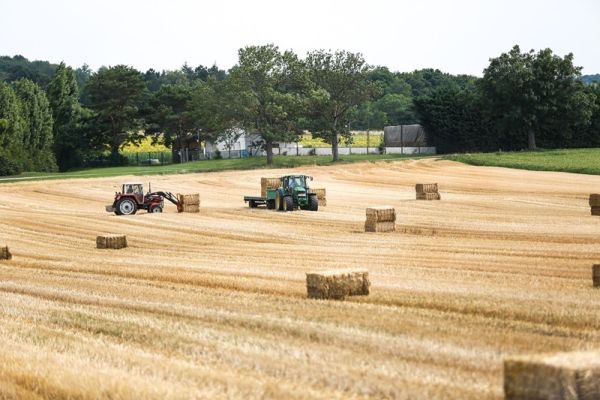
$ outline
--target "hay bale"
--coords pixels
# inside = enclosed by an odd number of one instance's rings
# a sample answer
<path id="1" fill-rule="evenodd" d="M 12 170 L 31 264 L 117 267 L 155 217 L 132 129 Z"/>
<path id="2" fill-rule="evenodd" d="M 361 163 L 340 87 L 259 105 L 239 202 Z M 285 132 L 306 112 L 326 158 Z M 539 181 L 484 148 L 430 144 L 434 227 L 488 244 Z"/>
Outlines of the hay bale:
<path id="1" fill-rule="evenodd" d="M 600 194 L 590 194 L 589 199 L 589 205 L 592 207 L 600 207 Z"/>
<path id="2" fill-rule="evenodd" d="M 198 213 L 200 212 L 200 208 L 199 204 L 184 204 L 183 207 L 183 212 L 188 213 Z"/>
<path id="3" fill-rule="evenodd" d="M 368 295 L 369 291 L 370 283 L 368 271 L 364 269 L 339 269 L 337 270 L 331 270 L 306 273 L 307 292 L 308 298 L 323 299 L 337 299 L 342 300 L 346 297 L 356 295 Z"/>
<path id="4" fill-rule="evenodd" d="M 395 222 L 387 221 L 382 222 L 378 222 L 370 220 L 365 221 L 365 232 L 375 232 L 379 233 L 390 232 L 394 232 L 395 230 Z"/>
<path id="5" fill-rule="evenodd" d="M 119 249 L 128 247 L 126 235 L 108 234 L 104 234 L 102 235 L 98 235 L 96 240 L 96 244 L 98 249 Z"/>
<path id="6" fill-rule="evenodd" d="M 311 188 L 310 191 L 316 194 L 319 201 L 319 206 L 325 206 L 327 205 L 326 194 L 326 189 L 324 188 Z"/>
<path id="7" fill-rule="evenodd" d="M 10 260 L 12 259 L 12 255 L 10 251 L 9 250 L 8 246 L 3 246 L 5 247 L 0 247 L 0 260 Z"/>
<path id="8" fill-rule="evenodd" d="M 593 286 L 596 287 L 600 287 L 600 264 L 596 264 L 592 266 L 592 270 Z"/>
<path id="9" fill-rule="evenodd" d="M 261 177 L 261 197 L 266 197 L 267 195 L 267 190 L 270 189 L 276 189 L 280 187 L 282 182 L 280 177 Z"/>
<path id="10" fill-rule="evenodd" d="M 586 400 L 600 399 L 600 351 L 590 352 L 579 352 L 513 357 L 504 360 L 504 384 L 505 400 L 534 400 L 538 399 L 559 400 L 559 399 Z"/>
<path id="11" fill-rule="evenodd" d="M 182 205 L 179 212 L 194 213 L 198 213 L 200 205 L 200 197 L 198 193 L 194 194 L 183 194 L 177 193 L 177 197 L 179 201 Z"/>
<path id="12" fill-rule="evenodd" d="M 437 183 L 434 183 L 430 184 L 416 184 L 415 187 L 416 193 L 437 193 L 438 191 L 438 187 Z"/>
<path id="13" fill-rule="evenodd" d="M 600 216 L 600 206 L 592 206 L 591 209 L 591 215 L 594 216 Z"/>
<path id="14" fill-rule="evenodd" d="M 392 222 L 396 221 L 396 213 L 394 208 L 390 206 L 377 206 L 373 207 L 368 207 L 366 210 L 366 218 L 368 222 Z"/>
<path id="15" fill-rule="evenodd" d="M 440 200 L 441 198 L 440 194 L 438 193 L 416 193 L 416 199 L 419 200 Z"/>

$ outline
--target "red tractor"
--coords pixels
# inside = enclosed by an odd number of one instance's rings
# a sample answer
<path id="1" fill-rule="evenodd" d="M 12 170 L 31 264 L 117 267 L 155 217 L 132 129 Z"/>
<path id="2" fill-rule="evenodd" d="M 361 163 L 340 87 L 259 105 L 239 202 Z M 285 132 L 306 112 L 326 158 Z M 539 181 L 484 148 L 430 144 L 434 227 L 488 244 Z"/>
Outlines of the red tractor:
<path id="1" fill-rule="evenodd" d="M 116 192 L 113 204 L 106 206 L 106 212 L 113 212 L 117 215 L 133 215 L 140 209 L 146 210 L 150 213 L 159 213 L 163 211 L 164 205 L 164 200 L 166 199 L 176 205 L 178 212 L 183 212 L 183 206 L 177 198 L 172 193 L 159 191 L 157 192 L 152 192 L 149 190 L 144 196 L 143 183 L 123 183 L 121 192 Z"/>

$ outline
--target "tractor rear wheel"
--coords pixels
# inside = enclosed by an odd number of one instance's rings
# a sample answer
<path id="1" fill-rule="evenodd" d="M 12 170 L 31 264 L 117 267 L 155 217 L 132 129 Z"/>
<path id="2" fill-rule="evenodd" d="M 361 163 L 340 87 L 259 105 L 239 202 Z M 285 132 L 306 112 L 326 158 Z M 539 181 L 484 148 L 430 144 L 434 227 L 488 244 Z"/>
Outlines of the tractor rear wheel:
<path id="1" fill-rule="evenodd" d="M 128 198 L 124 198 L 126 199 L 122 199 L 117 203 L 116 207 L 119 211 L 121 215 L 131 215 L 135 214 L 137 210 L 137 206 L 135 202 Z"/>
<path id="2" fill-rule="evenodd" d="M 309 205 L 308 209 L 311 211 L 318 211 L 318 198 L 316 194 L 310 194 L 309 197 L 308 201 Z"/>
<path id="3" fill-rule="evenodd" d="M 283 206 L 283 211 L 293 211 L 294 209 L 293 199 L 292 196 L 286 196 L 282 199 L 284 199 Z"/>

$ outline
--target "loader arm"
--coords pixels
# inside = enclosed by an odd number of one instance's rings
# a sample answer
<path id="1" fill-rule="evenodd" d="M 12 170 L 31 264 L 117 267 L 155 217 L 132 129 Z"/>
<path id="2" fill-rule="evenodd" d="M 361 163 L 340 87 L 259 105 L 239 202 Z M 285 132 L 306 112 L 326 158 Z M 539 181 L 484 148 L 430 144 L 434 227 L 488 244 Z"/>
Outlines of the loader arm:
<path id="1" fill-rule="evenodd" d="M 160 196 L 169 201 L 175 205 L 176 205 L 178 213 L 179 212 L 183 212 L 183 204 L 178 200 L 176 196 L 169 192 L 157 191 L 159 192 L 154 192 L 147 195 L 156 195 Z"/>

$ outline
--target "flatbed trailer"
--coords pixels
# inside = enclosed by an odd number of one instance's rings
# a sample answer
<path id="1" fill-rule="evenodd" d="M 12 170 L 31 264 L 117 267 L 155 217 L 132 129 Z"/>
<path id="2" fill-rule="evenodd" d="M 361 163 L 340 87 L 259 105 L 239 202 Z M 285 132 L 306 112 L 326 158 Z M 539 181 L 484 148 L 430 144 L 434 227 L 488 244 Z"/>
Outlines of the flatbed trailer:
<path id="1" fill-rule="evenodd" d="M 275 190 L 271 191 L 267 191 L 267 197 L 255 196 L 244 196 L 244 202 L 246 202 L 250 208 L 256 208 L 259 206 L 266 206 L 267 209 L 275 209 Z"/>

